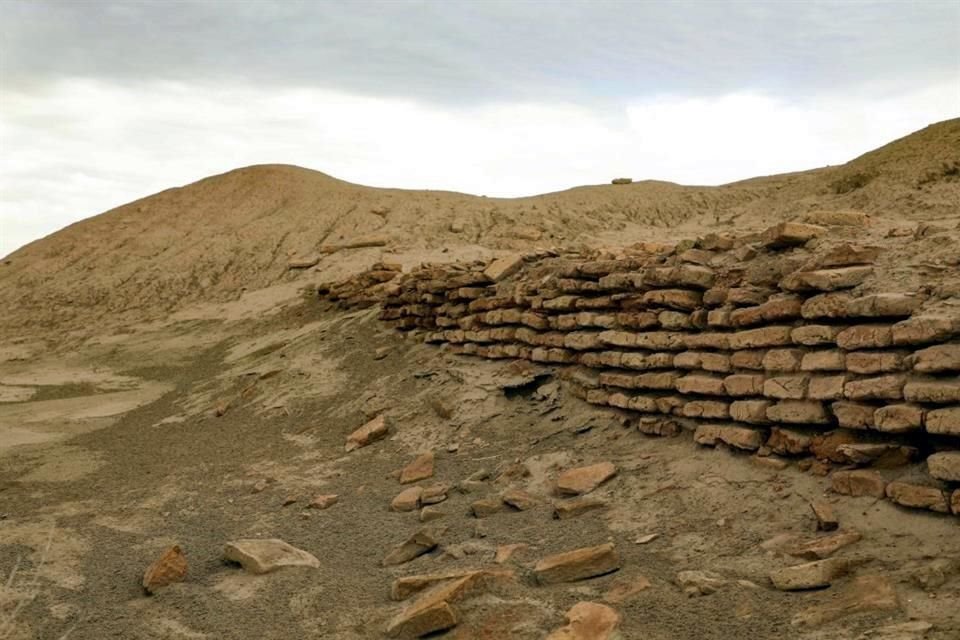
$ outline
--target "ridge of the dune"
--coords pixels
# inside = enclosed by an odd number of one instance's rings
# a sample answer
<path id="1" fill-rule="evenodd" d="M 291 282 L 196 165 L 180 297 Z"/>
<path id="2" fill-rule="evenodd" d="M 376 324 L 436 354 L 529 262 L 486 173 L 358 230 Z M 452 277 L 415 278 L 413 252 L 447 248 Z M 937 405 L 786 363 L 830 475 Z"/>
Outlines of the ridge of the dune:
<path id="1" fill-rule="evenodd" d="M 0 264 L 0 303 L 12 311 L 0 323 L 15 328 L 85 326 L 94 318 L 163 315 L 189 302 L 235 299 L 242 292 L 295 278 L 288 268 L 291 261 L 318 256 L 320 269 L 346 268 L 348 253 L 358 265 L 386 256 L 471 247 L 484 251 L 523 250 L 538 246 L 628 243 L 681 225 L 688 232 L 733 225 L 745 229 L 821 209 L 848 209 L 915 220 L 948 216 L 960 211 L 960 158 L 960 118 L 935 124 L 839 166 L 751 179 L 716 187 L 690 187 L 651 179 L 624 185 L 590 185 L 542 195 L 505 199 L 450 192 L 371 187 L 349 183 L 321 172 L 291 165 L 271 164 L 243 167 L 151 195 L 74 224 L 14 252 Z M 378 246 L 329 254 L 321 249 L 359 243 Z"/>

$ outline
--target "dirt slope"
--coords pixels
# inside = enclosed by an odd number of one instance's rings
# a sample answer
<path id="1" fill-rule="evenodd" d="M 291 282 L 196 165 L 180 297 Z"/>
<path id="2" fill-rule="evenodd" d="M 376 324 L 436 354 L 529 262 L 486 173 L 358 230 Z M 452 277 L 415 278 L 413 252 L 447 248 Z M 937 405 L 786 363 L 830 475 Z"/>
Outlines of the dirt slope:
<path id="1" fill-rule="evenodd" d="M 326 278 L 363 268 L 382 255 L 424 257 L 424 251 L 447 249 L 456 253 L 574 244 L 612 244 L 643 240 L 681 225 L 693 233 L 706 227 L 751 227 L 817 209 L 854 208 L 874 215 L 931 220 L 954 215 L 960 208 L 960 119 L 941 122 L 838 167 L 748 180 L 719 187 L 690 187 L 652 181 L 623 185 L 591 186 L 526 198 L 498 199 L 444 192 L 379 189 L 350 184 L 318 172 L 292 166 L 272 165 L 243 168 L 150 196 L 73 225 L 10 254 L 0 267 L 0 304 L 10 311 L 0 322 L 0 328 L 15 334 L 40 329 L 83 329 L 93 322 L 118 322 L 157 317 L 190 302 L 233 300 L 243 292 L 289 280 L 288 259 L 313 255 L 319 247 L 374 237 L 388 241 L 384 248 L 341 251 L 323 258 L 316 269 Z"/>

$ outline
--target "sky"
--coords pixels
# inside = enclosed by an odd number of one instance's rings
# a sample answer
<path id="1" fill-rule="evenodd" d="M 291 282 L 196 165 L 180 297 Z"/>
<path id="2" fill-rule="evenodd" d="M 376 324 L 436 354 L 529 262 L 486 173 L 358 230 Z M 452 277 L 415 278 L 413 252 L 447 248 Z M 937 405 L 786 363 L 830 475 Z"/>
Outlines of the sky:
<path id="1" fill-rule="evenodd" d="M 0 0 L 0 256 L 71 223 L 150 194 L 243 166 L 265 163 L 295 164 L 370 186 L 441 189 L 508 197 L 547 192 L 624 177 L 710 185 L 756 176 L 839 164 L 929 124 L 960 115 L 960 2 L 950 1 L 606 1 L 394 0 L 390 1 L 130 0 L 123 2 Z"/>

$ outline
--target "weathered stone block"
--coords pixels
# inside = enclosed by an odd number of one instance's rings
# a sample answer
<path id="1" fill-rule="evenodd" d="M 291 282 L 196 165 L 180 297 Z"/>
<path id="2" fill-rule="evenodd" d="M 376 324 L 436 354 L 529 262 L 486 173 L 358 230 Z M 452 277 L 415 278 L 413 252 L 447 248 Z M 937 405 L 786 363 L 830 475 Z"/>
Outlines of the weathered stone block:
<path id="1" fill-rule="evenodd" d="M 908 381 L 904 387 L 904 399 L 915 402 L 928 402 L 941 404 L 948 403 L 960 403 L 960 379 L 916 379 Z"/>
<path id="2" fill-rule="evenodd" d="M 913 317 L 895 324 L 892 329 L 892 340 L 895 345 L 918 345 L 944 341 L 960 333 L 960 317 L 953 315 L 923 315 Z"/>
<path id="3" fill-rule="evenodd" d="M 691 394 L 718 395 L 726 395 L 726 391 L 724 387 L 724 379 L 721 377 L 695 374 L 684 376 L 678 379 L 676 385 L 676 390 L 682 393 Z"/>
<path id="4" fill-rule="evenodd" d="M 847 380 L 847 375 L 835 375 L 831 376 L 812 376 L 809 381 L 807 392 L 807 397 L 811 399 L 820 400 L 835 400 L 844 398 L 844 386 Z"/>
<path id="5" fill-rule="evenodd" d="M 856 325 L 841 331 L 836 337 L 836 343 L 843 350 L 873 349 L 886 347 L 892 345 L 892 331 L 889 325 Z"/>
<path id="6" fill-rule="evenodd" d="M 739 400 L 731 403 L 729 407 L 729 412 L 730 418 L 738 422 L 743 422 L 751 424 L 765 424 L 769 423 L 766 412 L 768 407 L 772 406 L 772 402 L 768 400 Z"/>
<path id="7" fill-rule="evenodd" d="M 729 349 L 729 334 L 709 332 L 699 332 L 687 334 L 683 336 L 683 346 L 689 349 L 712 349 L 725 350 Z"/>
<path id="8" fill-rule="evenodd" d="M 867 374 L 885 373 L 899 371 L 904 369 L 904 360 L 905 354 L 892 351 L 855 351 L 847 354 L 846 361 L 846 369 L 852 373 Z"/>
<path id="9" fill-rule="evenodd" d="M 820 319 L 827 318 L 832 319 L 848 317 L 847 310 L 850 303 L 854 299 L 852 295 L 846 292 L 834 292 L 816 295 L 809 298 L 802 304 L 801 311 L 802 317 L 806 319 Z"/>
<path id="10" fill-rule="evenodd" d="M 805 397 L 809 380 L 809 376 L 803 375 L 792 375 L 790 376 L 780 376 L 770 377 L 765 380 L 763 387 L 763 395 L 770 398 L 783 399 L 801 399 Z"/>
<path id="11" fill-rule="evenodd" d="M 727 402 L 715 400 L 691 400 L 684 403 L 674 411 L 681 416 L 691 418 L 722 419 L 729 418 L 729 406 Z"/>
<path id="12" fill-rule="evenodd" d="M 730 355 L 731 366 L 737 369 L 763 370 L 763 361 L 766 351 L 758 350 L 749 350 L 747 351 L 738 351 Z"/>
<path id="13" fill-rule="evenodd" d="M 845 362 L 846 352 L 838 349 L 832 349 L 830 350 L 823 350 L 804 353 L 800 365 L 800 370 L 805 371 L 843 371 L 845 368 Z"/>
<path id="14" fill-rule="evenodd" d="M 733 327 L 745 327 L 767 322 L 773 322 L 800 317 L 802 303 L 799 297 L 789 296 L 769 300 L 757 306 L 734 310 L 731 314 L 730 319 Z"/>
<path id="15" fill-rule="evenodd" d="M 776 292 L 776 290 L 762 287 L 735 287 L 729 289 L 726 296 L 726 303 L 739 306 L 758 306 L 768 301 Z"/>
<path id="16" fill-rule="evenodd" d="M 771 421 L 790 424 L 829 424 L 832 418 L 821 402 L 812 401 L 787 400 L 776 403 L 767 409 L 767 416 Z"/>
<path id="17" fill-rule="evenodd" d="M 761 235 L 761 241 L 767 248 L 779 248 L 804 244 L 814 238 L 822 236 L 829 231 L 826 227 L 795 222 L 782 222 L 763 231 Z"/>
<path id="18" fill-rule="evenodd" d="M 927 459 L 928 472 L 932 477 L 949 482 L 960 482 L 960 451 L 944 451 L 932 454 Z"/>
<path id="19" fill-rule="evenodd" d="M 731 335 L 729 344 L 732 349 L 736 350 L 767 347 L 786 346 L 791 344 L 790 334 L 791 332 L 791 327 L 785 326 L 770 326 L 761 328 L 737 332 Z"/>
<path id="20" fill-rule="evenodd" d="M 843 328 L 831 325 L 807 325 L 795 328 L 791 332 L 791 339 L 794 344 L 809 346 L 814 346 L 834 344 L 837 335 Z"/>
<path id="21" fill-rule="evenodd" d="M 832 402 L 831 409 L 838 422 L 839 426 L 854 429 L 868 429 L 874 426 L 874 416 L 876 408 L 872 405 L 845 401 Z"/>
<path id="22" fill-rule="evenodd" d="M 890 433 L 903 433 L 921 429 L 923 424 L 924 408 L 917 405 L 907 404 L 896 404 L 882 407 L 876 410 L 874 417 L 874 425 L 877 430 Z"/>
<path id="23" fill-rule="evenodd" d="M 931 410 L 928 411 L 925 416 L 925 428 L 930 433 L 946 435 L 960 436 L 960 406 Z"/>
<path id="24" fill-rule="evenodd" d="M 609 573 L 620 568 L 620 559 L 612 542 L 595 547 L 583 548 L 547 557 L 536 564 L 533 571 L 538 582 L 545 585 L 566 582 L 571 582 Z"/>
<path id="25" fill-rule="evenodd" d="M 766 444 L 773 452 L 783 455 L 799 455 L 807 453 L 810 449 L 812 442 L 812 438 L 804 433 L 795 430 L 778 427 L 773 427 L 769 438 Z M 731 406 L 731 415 L 733 412 L 733 406 Z"/>
<path id="26" fill-rule="evenodd" d="M 800 370 L 802 361 L 804 356 L 804 350 L 795 348 L 778 348 L 776 349 L 770 349 L 765 355 L 762 362 L 763 368 L 768 371 L 781 372 L 794 372 Z"/>
<path id="27" fill-rule="evenodd" d="M 880 293 L 861 297 L 850 301 L 847 308 L 848 317 L 908 317 L 921 306 L 923 299 L 915 294 L 893 293 Z"/>
<path id="28" fill-rule="evenodd" d="M 690 314 L 669 310 L 658 313 L 658 324 L 664 329 L 674 331 L 694 329 Z"/>
<path id="29" fill-rule="evenodd" d="M 728 395 L 736 397 L 755 396 L 762 395 L 762 390 L 765 379 L 764 375 L 754 374 L 734 374 L 724 378 L 724 388 Z"/>
<path id="30" fill-rule="evenodd" d="M 711 309 L 707 315 L 707 322 L 708 326 L 713 327 L 725 328 L 733 326 L 731 318 L 732 314 L 732 310 L 727 307 L 721 307 L 723 308 Z"/>
<path id="31" fill-rule="evenodd" d="M 844 389 L 845 398 L 856 400 L 871 399 L 898 400 L 903 398 L 903 390 L 906 380 L 904 375 L 887 375 L 846 382 Z"/>
<path id="32" fill-rule="evenodd" d="M 719 441 L 737 449 L 756 450 L 763 444 L 766 433 L 762 430 L 730 424 L 700 424 L 694 434 L 694 441 L 699 444 L 714 447 Z"/>
<path id="33" fill-rule="evenodd" d="M 790 275 L 781 282 L 781 287 L 787 290 L 796 291 L 808 290 L 833 291 L 852 288 L 862 284 L 873 271 L 873 266 L 850 266 L 837 268 L 812 271 L 798 272 Z"/>
<path id="34" fill-rule="evenodd" d="M 638 329 L 644 329 L 657 326 L 658 322 L 656 313 L 650 312 L 619 312 L 615 317 L 618 324 L 623 328 Z"/>
<path id="35" fill-rule="evenodd" d="M 684 334 L 673 332 L 659 331 L 653 332 L 643 332 L 635 334 L 635 347 L 644 349 L 657 350 L 671 350 L 684 348 Z"/>
<path id="36" fill-rule="evenodd" d="M 918 351 L 910 357 L 908 363 L 915 371 L 932 373 L 949 372 L 960 372 L 960 344 L 955 343 L 932 346 Z"/>
<path id="37" fill-rule="evenodd" d="M 675 309 L 684 310 L 693 310 L 699 307 L 702 303 L 702 292 L 683 289 L 658 289 L 646 292 L 643 296 L 643 300 L 646 304 L 651 305 L 663 306 Z"/>

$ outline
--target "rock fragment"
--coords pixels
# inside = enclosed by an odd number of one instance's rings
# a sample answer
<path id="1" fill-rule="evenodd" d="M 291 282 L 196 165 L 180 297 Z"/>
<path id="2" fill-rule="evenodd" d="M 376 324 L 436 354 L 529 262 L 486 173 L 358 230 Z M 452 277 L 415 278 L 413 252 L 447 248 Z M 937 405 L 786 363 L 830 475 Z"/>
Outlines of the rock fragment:
<path id="1" fill-rule="evenodd" d="M 399 479 L 401 484 L 408 484 L 432 477 L 434 473 L 434 453 L 431 451 L 419 455 L 401 471 Z"/>
<path id="2" fill-rule="evenodd" d="M 286 567 L 302 566 L 313 568 L 320 568 L 320 562 L 316 557 L 279 539 L 242 539 L 226 544 L 224 551 L 224 558 L 228 561 L 240 564 L 247 572 L 255 574 L 265 574 Z"/>
<path id="3" fill-rule="evenodd" d="M 620 559 L 613 543 L 607 543 L 599 546 L 578 549 L 546 557 L 536 564 L 534 573 L 539 583 L 544 585 L 565 582 L 571 582 L 606 574 L 620 569 Z"/>
<path id="4" fill-rule="evenodd" d="M 602 484 L 616 475 L 617 471 L 616 466 L 609 462 L 602 462 L 596 464 L 567 470 L 559 475 L 557 479 L 557 490 L 562 495 L 583 495 L 593 491 Z"/>
<path id="5" fill-rule="evenodd" d="M 146 569 L 142 581 L 143 588 L 149 594 L 154 594 L 162 588 L 185 579 L 187 571 L 187 562 L 180 545 L 173 545 Z"/>
<path id="6" fill-rule="evenodd" d="M 406 541 L 388 553 L 383 562 L 384 566 L 391 566 L 405 563 L 431 551 L 439 545 L 440 537 L 446 532 L 446 527 L 426 527 L 417 531 Z"/>
<path id="7" fill-rule="evenodd" d="M 555 630 L 547 636 L 546 640 L 615 640 L 620 635 L 617 631 L 621 620 L 620 616 L 615 610 L 608 606 L 596 603 L 582 601 L 573 606 L 566 614 L 567 625 Z"/>
<path id="8" fill-rule="evenodd" d="M 389 432 L 389 425 L 386 416 L 381 414 L 360 428 L 356 430 L 348 436 L 345 447 L 345 451 L 349 453 L 355 450 L 369 445 L 376 441 L 385 437 Z"/>

